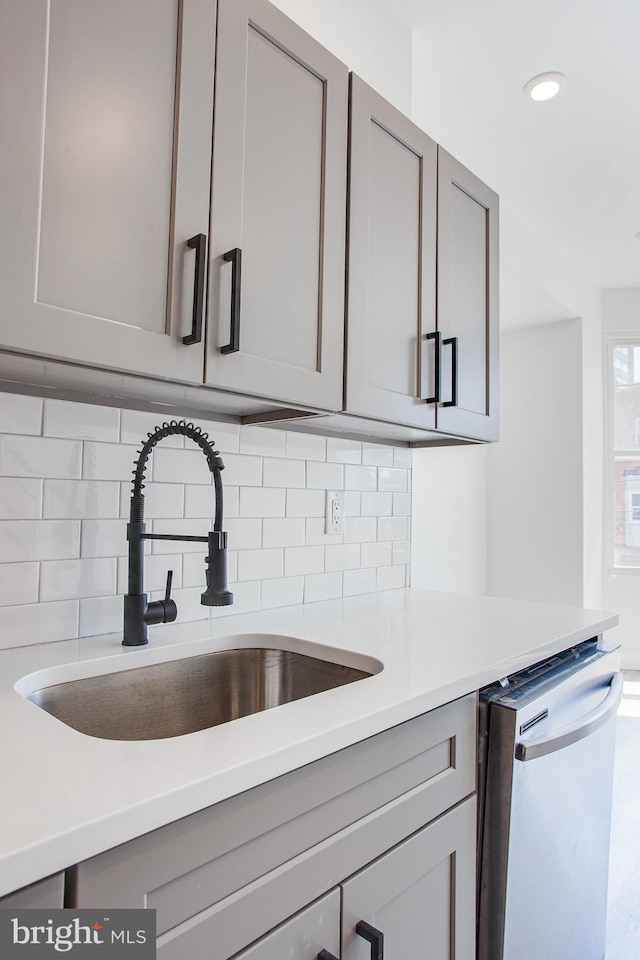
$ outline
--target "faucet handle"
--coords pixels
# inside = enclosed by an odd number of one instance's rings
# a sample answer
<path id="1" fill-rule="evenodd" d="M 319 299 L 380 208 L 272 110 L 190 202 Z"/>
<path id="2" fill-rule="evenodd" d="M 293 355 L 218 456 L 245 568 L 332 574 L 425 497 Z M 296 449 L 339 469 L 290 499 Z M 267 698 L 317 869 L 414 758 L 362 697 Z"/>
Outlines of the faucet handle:
<path id="1" fill-rule="evenodd" d="M 166 603 L 170 601 L 170 597 L 172 584 L 173 574 L 173 570 L 168 570 L 167 573 L 164 602 Z"/>

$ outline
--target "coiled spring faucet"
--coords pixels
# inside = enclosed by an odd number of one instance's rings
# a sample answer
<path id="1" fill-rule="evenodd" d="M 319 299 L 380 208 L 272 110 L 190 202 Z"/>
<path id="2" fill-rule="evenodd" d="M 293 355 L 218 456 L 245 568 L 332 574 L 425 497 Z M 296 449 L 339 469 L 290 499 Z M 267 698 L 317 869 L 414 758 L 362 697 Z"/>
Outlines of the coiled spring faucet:
<path id="1" fill-rule="evenodd" d="M 174 621 L 177 616 L 177 606 L 170 596 L 173 571 L 168 571 L 164 600 L 148 602 L 144 587 L 144 540 L 163 540 L 201 542 L 208 543 L 208 554 L 206 558 L 206 588 L 201 597 L 202 604 L 212 606 L 233 604 L 233 594 L 227 589 L 226 555 L 227 535 L 222 529 L 223 517 L 223 497 L 221 475 L 224 465 L 219 454 L 208 440 L 208 435 L 192 423 L 172 420 L 148 434 L 136 461 L 130 504 L 130 517 L 127 529 L 127 539 L 129 544 L 128 567 L 128 591 L 124 598 L 124 616 L 123 645 L 132 646 L 148 644 L 147 625 Z M 147 533 L 144 518 L 144 483 L 147 461 L 154 447 L 163 439 L 172 435 L 182 435 L 194 441 L 202 450 L 213 477 L 215 497 L 214 529 L 205 536 L 187 536 Z"/>

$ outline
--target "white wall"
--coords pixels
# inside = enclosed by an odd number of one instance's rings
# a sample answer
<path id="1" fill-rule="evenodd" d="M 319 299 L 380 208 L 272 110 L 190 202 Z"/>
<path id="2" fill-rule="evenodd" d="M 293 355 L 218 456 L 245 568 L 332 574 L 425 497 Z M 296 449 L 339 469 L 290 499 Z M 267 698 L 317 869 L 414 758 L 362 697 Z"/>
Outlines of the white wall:
<path id="1" fill-rule="evenodd" d="M 404 113 L 410 114 L 412 82 L 412 31 L 385 3 L 378 0 L 272 0 L 276 5 L 362 78 Z"/>
<path id="2" fill-rule="evenodd" d="M 417 449 L 413 451 L 412 546 L 411 582 L 413 586 L 481 595 L 487 593 L 487 446 L 458 446 L 449 448 Z"/>
<path id="3" fill-rule="evenodd" d="M 640 575 L 629 573 L 610 574 L 603 564 L 601 569 L 602 575 L 603 605 L 607 608 L 618 611 L 620 615 L 620 626 L 609 633 L 610 639 L 623 643 L 623 665 L 630 669 L 640 669 Z M 640 336 L 640 289 L 629 289 L 603 290 L 602 300 L 603 316 L 603 327 L 605 334 L 615 334 Z M 605 530 L 605 535 L 609 537 L 609 530 Z"/>
<path id="4" fill-rule="evenodd" d="M 580 606 L 583 602 L 582 377 L 581 321 L 571 320 L 504 334 L 502 341 L 501 388 L 502 396 L 501 441 L 489 449 L 488 525 L 488 593 L 498 596 Z"/>

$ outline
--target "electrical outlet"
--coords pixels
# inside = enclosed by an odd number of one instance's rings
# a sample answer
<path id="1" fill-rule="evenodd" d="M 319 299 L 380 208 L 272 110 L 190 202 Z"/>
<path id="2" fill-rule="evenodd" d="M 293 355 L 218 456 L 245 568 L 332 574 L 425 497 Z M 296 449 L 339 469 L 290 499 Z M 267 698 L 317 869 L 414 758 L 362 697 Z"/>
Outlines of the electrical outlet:
<path id="1" fill-rule="evenodd" d="M 341 534 L 343 531 L 343 515 L 344 505 L 343 494 L 339 492 L 327 490 L 326 495 L 325 520 L 325 534 Z"/>

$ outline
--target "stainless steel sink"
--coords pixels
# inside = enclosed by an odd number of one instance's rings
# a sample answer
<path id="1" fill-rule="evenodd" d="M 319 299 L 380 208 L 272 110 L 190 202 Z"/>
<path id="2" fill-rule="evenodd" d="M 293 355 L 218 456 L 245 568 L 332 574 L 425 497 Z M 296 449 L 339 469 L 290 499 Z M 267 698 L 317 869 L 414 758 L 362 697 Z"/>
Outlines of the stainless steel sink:
<path id="1" fill-rule="evenodd" d="M 28 693 L 27 699 L 72 728 L 90 736 L 114 740 L 146 740 L 176 737 L 211 727 L 371 676 L 365 671 L 282 649 L 250 647 L 220 651 L 57 684 Z"/>

